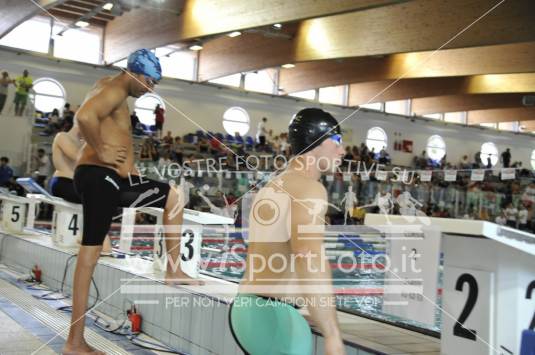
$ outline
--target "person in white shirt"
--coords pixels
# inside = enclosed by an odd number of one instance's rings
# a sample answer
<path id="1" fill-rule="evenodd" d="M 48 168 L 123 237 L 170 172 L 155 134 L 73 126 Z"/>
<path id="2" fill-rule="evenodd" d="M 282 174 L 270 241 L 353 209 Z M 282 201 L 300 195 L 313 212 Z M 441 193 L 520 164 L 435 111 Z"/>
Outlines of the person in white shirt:
<path id="1" fill-rule="evenodd" d="M 495 223 L 499 225 L 506 225 L 507 219 L 505 215 L 505 212 L 502 212 L 501 215 L 498 215 L 495 220 Z"/>
<path id="2" fill-rule="evenodd" d="M 514 228 L 516 228 L 517 219 L 518 211 L 513 205 L 512 203 L 509 203 L 504 211 L 507 219 L 507 226 Z"/>
<path id="3" fill-rule="evenodd" d="M 535 183 L 533 182 L 531 182 L 526 188 L 523 195 L 522 196 L 522 202 L 528 202 L 532 204 L 534 204 L 535 202 Z"/>
<path id="4" fill-rule="evenodd" d="M 519 229 L 524 231 L 528 230 L 528 211 L 522 204 L 518 213 L 518 227 Z"/>
<path id="5" fill-rule="evenodd" d="M 263 148 L 265 146 L 266 142 L 266 136 L 268 131 L 266 127 L 267 118 L 263 117 L 261 121 L 259 123 L 257 127 L 257 141 L 258 143 L 257 147 L 259 147 Z"/>

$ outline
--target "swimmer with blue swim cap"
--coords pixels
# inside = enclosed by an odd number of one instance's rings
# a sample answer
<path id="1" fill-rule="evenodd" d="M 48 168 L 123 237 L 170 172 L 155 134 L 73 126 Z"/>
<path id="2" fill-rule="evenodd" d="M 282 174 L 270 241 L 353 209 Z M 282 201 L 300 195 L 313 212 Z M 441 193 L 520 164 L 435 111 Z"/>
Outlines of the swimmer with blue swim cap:
<path id="1" fill-rule="evenodd" d="M 152 78 L 158 83 L 161 79 L 161 68 L 159 60 L 154 53 L 146 49 L 140 49 L 130 54 L 127 60 L 127 68 L 130 72 L 139 74 L 143 74 Z"/>
<path id="2" fill-rule="evenodd" d="M 128 97 L 139 97 L 152 90 L 161 78 L 161 68 L 158 58 L 147 49 L 139 49 L 128 57 L 127 69 L 114 76 L 100 79 L 90 91 L 76 114 L 79 129 L 85 141 L 76 161 L 73 180 L 75 190 L 83 204 L 83 229 L 81 245 L 78 254 L 73 286 L 72 320 L 69 334 L 62 353 L 68 355 L 103 355 L 104 353 L 90 347 L 84 338 L 84 320 L 87 307 L 90 282 L 101 251 L 103 242 L 118 208 L 125 207 L 144 206 L 164 209 L 163 225 L 175 227 L 183 223 L 183 204 L 184 198 L 180 190 L 163 182 L 147 179 L 141 180 L 135 162 L 130 112 L 127 102 Z M 179 261 L 181 233 L 166 232 L 164 236 L 168 261 L 165 277 L 166 283 L 196 285 L 203 284 L 198 280 L 193 279 L 181 270 Z"/>
<path id="3" fill-rule="evenodd" d="M 133 78 L 138 79 L 133 81 L 133 85 L 130 96 L 139 97 L 154 88 L 162 78 L 161 67 L 159 60 L 154 53 L 147 49 L 139 49 L 129 55 L 127 61 L 127 70 Z"/>

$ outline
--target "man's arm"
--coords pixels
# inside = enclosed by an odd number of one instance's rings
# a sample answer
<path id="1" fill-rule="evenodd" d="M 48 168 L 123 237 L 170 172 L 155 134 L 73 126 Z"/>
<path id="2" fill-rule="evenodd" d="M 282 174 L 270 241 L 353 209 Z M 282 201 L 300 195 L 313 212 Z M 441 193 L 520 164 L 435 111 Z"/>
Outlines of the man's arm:
<path id="1" fill-rule="evenodd" d="M 294 198 L 291 211 L 292 227 L 290 244 L 293 255 L 309 256 L 307 257 L 296 257 L 296 270 L 304 295 L 309 303 L 307 308 L 313 322 L 320 330 L 323 336 L 342 345 L 337 319 L 335 304 L 335 298 L 332 285 L 332 275 L 329 262 L 326 256 L 323 243 L 324 237 L 322 230 L 324 230 L 327 195 L 325 188 L 318 182 L 312 182 L 301 186 L 300 191 L 291 192 Z M 299 230 L 299 226 L 307 226 L 309 230 L 312 225 L 317 225 L 317 233 L 304 233 Z M 315 209 L 315 212 L 319 210 L 314 208 L 313 199 L 322 204 L 322 209 L 315 216 L 308 212 Z"/>
<path id="2" fill-rule="evenodd" d="M 109 116 L 126 100 L 127 96 L 126 92 L 118 88 L 114 88 L 108 86 L 100 91 L 99 93 L 85 101 L 77 112 L 76 117 L 81 132 L 87 144 L 97 152 L 99 158 L 105 163 L 116 166 L 123 162 L 126 158 L 126 147 L 113 147 L 103 142 L 100 133 L 100 124 L 102 120 Z M 118 156 L 107 154 L 111 151 L 114 152 L 114 148 Z"/>

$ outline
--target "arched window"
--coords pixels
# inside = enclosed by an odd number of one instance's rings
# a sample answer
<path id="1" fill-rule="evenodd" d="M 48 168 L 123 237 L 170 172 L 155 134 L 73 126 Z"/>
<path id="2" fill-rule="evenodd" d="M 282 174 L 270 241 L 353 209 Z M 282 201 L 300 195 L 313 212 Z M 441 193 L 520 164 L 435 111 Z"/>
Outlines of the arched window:
<path id="1" fill-rule="evenodd" d="M 51 112 L 55 109 L 59 109 L 60 113 L 65 104 L 65 91 L 62 85 L 57 81 L 53 79 L 49 78 L 39 78 L 34 83 L 32 88 L 35 93 L 34 96 L 34 102 L 36 110 L 42 111 L 43 113 L 47 113 Z"/>
<path id="2" fill-rule="evenodd" d="M 492 166 L 496 165 L 499 159 L 498 152 L 498 150 L 495 144 L 491 142 L 485 142 L 481 147 L 481 152 L 480 150 L 482 163 L 486 166 L 488 161 L 489 156 L 490 157 L 491 163 Z"/>
<path id="3" fill-rule="evenodd" d="M 369 129 L 367 134 L 366 141 L 367 146 L 370 151 L 373 149 L 375 153 L 379 153 L 382 149 L 387 147 L 387 134 L 382 128 L 378 127 L 374 127 Z"/>
<path id="4" fill-rule="evenodd" d="M 441 136 L 437 135 L 434 135 L 428 138 L 426 149 L 429 158 L 435 161 L 440 161 L 446 154 L 446 146 L 445 142 Z"/>
<path id="5" fill-rule="evenodd" d="M 223 115 L 223 126 L 226 132 L 231 135 L 234 136 L 237 131 L 241 136 L 245 135 L 249 131 L 250 125 L 250 119 L 247 111 L 240 107 L 230 107 Z"/>
<path id="6" fill-rule="evenodd" d="M 135 110 L 138 117 L 141 123 L 148 126 L 155 125 L 155 118 L 154 111 L 158 103 L 165 111 L 165 105 L 161 97 L 155 94 L 151 93 L 147 93 L 136 100 L 135 105 Z"/>

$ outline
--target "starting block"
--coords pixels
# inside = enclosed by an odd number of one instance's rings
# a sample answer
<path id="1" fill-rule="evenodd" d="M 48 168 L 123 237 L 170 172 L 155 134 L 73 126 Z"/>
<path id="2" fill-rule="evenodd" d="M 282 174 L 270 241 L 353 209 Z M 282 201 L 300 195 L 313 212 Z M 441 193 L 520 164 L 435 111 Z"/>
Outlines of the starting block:
<path id="1" fill-rule="evenodd" d="M 226 226 L 234 224 L 234 219 L 209 213 L 196 211 L 189 209 L 184 209 L 183 218 L 184 221 L 180 233 L 181 237 L 180 246 L 180 267 L 185 273 L 194 278 L 198 277 L 200 262 L 201 262 L 202 228 L 203 225 L 221 225 Z M 143 207 L 139 208 L 127 208 L 123 209 L 121 230 L 121 236 L 119 244 L 119 249 L 124 252 L 130 252 L 135 228 L 135 216 L 136 212 L 145 213 L 156 217 L 156 224 L 153 229 L 154 239 L 154 247 L 153 252 L 154 262 L 153 266 L 155 270 L 165 271 L 167 264 L 167 249 L 165 243 L 165 233 L 163 221 L 163 209 L 151 207 Z M 202 250 L 205 251 L 214 251 L 212 250 Z"/>
<path id="2" fill-rule="evenodd" d="M 535 235 L 511 228 L 484 221 L 464 220 L 428 217 L 426 226 L 416 221 L 409 221 L 403 216 L 390 216 L 367 214 L 366 224 L 372 226 L 386 226 L 395 230 L 408 229 L 412 226 L 423 229 L 424 239 L 419 243 L 418 252 L 420 260 L 426 254 L 431 254 L 435 261 L 426 265 L 427 269 L 419 274 L 425 283 L 429 283 L 430 277 L 426 276 L 426 272 L 438 273 L 438 264 L 435 259 L 438 244 L 444 255 L 443 271 L 441 346 L 441 355 L 455 354 L 488 355 L 499 353 L 504 354 L 533 354 L 535 339 L 535 248 Z M 417 312 L 422 312 L 423 307 L 418 310 L 414 309 L 405 318 L 418 317 Z M 425 232 L 428 227 L 440 237 L 430 238 L 431 234 Z M 431 297 L 423 297 L 435 303 L 427 302 L 435 307 L 437 303 Z M 387 225 L 387 219 L 393 224 Z M 427 246 L 431 239 L 435 241 Z M 403 272 L 395 271 L 402 276 Z"/>
<path id="3" fill-rule="evenodd" d="M 79 247 L 82 238 L 83 222 L 83 212 L 82 205 L 70 203 L 60 198 L 51 195 L 31 178 L 20 178 L 16 180 L 28 193 L 26 199 L 30 205 L 27 226 L 33 229 L 35 210 L 35 206 L 40 203 L 46 203 L 54 206 L 51 232 L 54 243 L 60 246 L 70 248 L 75 247 Z"/>
<path id="4" fill-rule="evenodd" d="M 2 226 L 4 230 L 14 234 L 22 234 L 25 227 L 33 227 L 35 216 L 35 202 L 32 201 L 26 198 L 6 193 L 7 194 L 2 193 L 0 196 L 0 200 L 2 200 L 3 209 Z"/>

